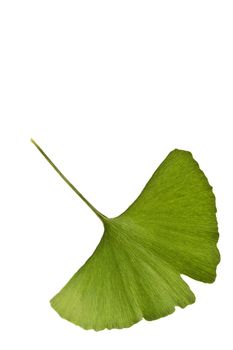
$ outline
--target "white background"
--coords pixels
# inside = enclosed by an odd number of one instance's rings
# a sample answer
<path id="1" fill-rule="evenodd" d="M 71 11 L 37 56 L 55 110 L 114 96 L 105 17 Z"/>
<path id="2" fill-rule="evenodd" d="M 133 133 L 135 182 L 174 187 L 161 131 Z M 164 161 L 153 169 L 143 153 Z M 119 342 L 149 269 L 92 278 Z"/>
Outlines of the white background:
<path id="1" fill-rule="evenodd" d="M 233 270 L 232 180 L 233 144 L 231 123 L 233 112 L 233 1 L 165 1 L 130 1 L 126 0 L 64 1 L 55 0 L 23 1 L 2 0 L 0 4 L 0 147 L 1 151 L 0 212 L 0 321 L 0 347 L 5 350 L 12 349 L 161 349 L 232 349 Z M 98 243 L 103 231 L 101 222 L 58 176 L 29 141 L 31 136 L 38 142 L 67 176 L 98 209 L 109 217 L 120 214 L 135 198 L 159 164 L 172 149 L 179 148 L 191 151 L 208 177 L 217 197 L 218 217 L 220 234 L 219 247 L 222 259 L 217 271 L 218 275 L 216 282 L 210 285 L 185 278 L 196 295 L 196 303 L 165 318 L 151 322 L 142 321 L 128 329 L 97 332 L 84 330 L 60 318 L 49 305 L 49 301 L 85 261 Z"/>

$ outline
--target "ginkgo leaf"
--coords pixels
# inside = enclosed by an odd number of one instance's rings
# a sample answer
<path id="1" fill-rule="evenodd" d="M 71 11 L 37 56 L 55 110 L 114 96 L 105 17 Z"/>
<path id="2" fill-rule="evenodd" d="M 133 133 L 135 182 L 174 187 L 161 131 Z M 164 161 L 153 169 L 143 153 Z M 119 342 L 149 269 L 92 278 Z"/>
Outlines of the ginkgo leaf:
<path id="1" fill-rule="evenodd" d="M 195 302 L 195 296 L 188 286 L 180 276 L 182 274 L 203 282 L 212 283 L 216 277 L 216 267 L 220 260 L 219 252 L 216 246 L 218 239 L 215 198 L 207 179 L 190 152 L 179 150 L 172 151 L 157 169 L 139 196 L 127 210 L 119 216 L 114 218 L 108 218 L 95 209 L 58 169 L 36 143 L 32 140 L 34 144 L 59 174 L 75 192 L 79 195 L 101 220 L 104 226 L 104 233 L 96 249 L 92 255 L 56 296 L 51 300 L 51 304 L 60 316 L 86 329 L 93 329 L 97 330 L 129 327 L 143 318 L 147 320 L 154 320 L 168 315 L 174 312 L 176 305 L 182 308 Z"/>

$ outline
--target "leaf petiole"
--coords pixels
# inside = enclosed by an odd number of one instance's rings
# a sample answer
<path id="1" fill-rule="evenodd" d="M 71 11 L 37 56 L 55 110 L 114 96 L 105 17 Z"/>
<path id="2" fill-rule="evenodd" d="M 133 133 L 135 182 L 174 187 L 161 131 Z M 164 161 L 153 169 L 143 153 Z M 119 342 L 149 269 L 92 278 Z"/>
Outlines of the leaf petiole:
<path id="1" fill-rule="evenodd" d="M 38 144 L 32 139 L 31 140 L 31 141 L 34 145 L 44 157 L 48 162 L 61 177 L 69 186 L 89 207 L 97 216 L 103 223 L 107 218 L 106 216 L 101 213 L 84 197 L 78 190 L 62 173 L 52 161 L 46 154 Z"/>

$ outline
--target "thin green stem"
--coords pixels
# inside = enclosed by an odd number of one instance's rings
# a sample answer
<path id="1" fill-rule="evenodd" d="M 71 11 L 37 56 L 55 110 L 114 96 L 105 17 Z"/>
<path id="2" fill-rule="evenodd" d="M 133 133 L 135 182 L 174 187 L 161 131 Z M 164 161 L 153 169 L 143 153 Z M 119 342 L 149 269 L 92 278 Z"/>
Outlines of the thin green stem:
<path id="1" fill-rule="evenodd" d="M 45 153 L 37 143 L 32 139 L 31 140 L 31 141 L 39 151 L 54 169 L 61 177 L 70 187 L 89 207 L 99 218 L 103 223 L 107 218 L 106 216 L 101 213 L 84 197 L 77 189 L 62 173 L 57 167 Z"/>

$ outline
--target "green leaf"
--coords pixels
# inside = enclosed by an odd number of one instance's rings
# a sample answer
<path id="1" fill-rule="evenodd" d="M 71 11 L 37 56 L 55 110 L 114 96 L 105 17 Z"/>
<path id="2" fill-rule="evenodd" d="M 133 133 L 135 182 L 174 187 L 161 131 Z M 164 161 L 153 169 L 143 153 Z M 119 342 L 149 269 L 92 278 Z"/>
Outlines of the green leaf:
<path id="1" fill-rule="evenodd" d="M 175 311 L 175 306 L 184 307 L 195 302 L 195 297 L 189 287 L 179 275 L 183 274 L 203 282 L 212 283 L 216 276 L 216 267 L 220 260 L 220 256 L 216 246 L 218 239 L 215 198 L 207 179 L 192 156 L 190 152 L 179 150 L 172 151 L 155 172 L 137 199 L 124 213 L 117 217 L 109 219 L 94 208 L 67 179 L 57 168 L 36 143 L 32 140 L 38 149 L 75 192 L 85 201 L 101 220 L 104 225 L 104 233 L 100 242 L 93 254 L 64 287 L 51 301 L 52 307 L 58 312 L 60 316 L 86 329 L 93 329 L 97 330 L 129 327 L 143 318 L 147 320 L 154 320 L 170 314 Z"/>

